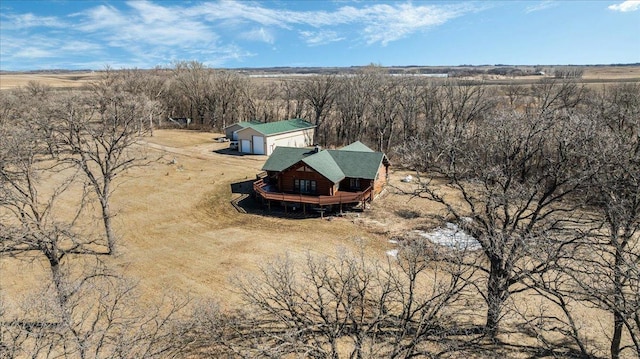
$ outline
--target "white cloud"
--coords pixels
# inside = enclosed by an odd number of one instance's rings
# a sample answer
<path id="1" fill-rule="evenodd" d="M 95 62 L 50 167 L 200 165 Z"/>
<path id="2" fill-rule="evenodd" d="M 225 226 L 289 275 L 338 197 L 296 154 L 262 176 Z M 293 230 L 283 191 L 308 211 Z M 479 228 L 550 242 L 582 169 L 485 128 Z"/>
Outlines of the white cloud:
<path id="1" fill-rule="evenodd" d="M 384 45 L 443 24 L 470 11 L 476 11 L 475 5 L 424 4 L 420 2 L 392 2 L 385 4 L 364 2 L 336 5 L 335 9 L 303 11 L 276 8 L 277 4 L 285 7 L 287 2 L 270 3 L 230 0 L 210 2 L 168 2 L 144 0 L 132 2 L 92 5 L 84 11 L 59 17 L 4 13 L 0 15 L 3 45 L 0 52 L 4 64 L 21 62 L 44 57 L 75 62 L 92 56 L 105 59 L 104 63 L 117 64 L 130 63 L 134 65 L 168 63 L 172 60 L 197 58 L 205 63 L 220 65 L 225 61 L 239 61 L 257 55 L 242 47 L 245 41 L 258 41 L 273 45 L 277 43 L 276 33 L 297 36 L 309 47 L 347 40 L 357 43 Z"/>
<path id="2" fill-rule="evenodd" d="M 300 34 L 302 39 L 310 46 L 315 46 L 327 44 L 332 42 L 336 42 L 341 41 L 345 39 L 344 37 L 340 37 L 337 32 L 333 31 L 320 31 L 316 32 L 310 31 L 301 31 Z"/>
<path id="3" fill-rule="evenodd" d="M 285 26 L 287 22 L 282 19 L 283 13 L 276 10 L 268 9 L 252 3 L 245 3 L 229 0 L 225 0 L 217 2 L 209 2 L 187 9 L 184 13 L 190 16 L 203 16 L 209 22 L 213 22 L 219 20 L 233 20 L 239 22 L 251 22 L 267 26 Z"/>
<path id="4" fill-rule="evenodd" d="M 79 40 L 70 40 L 68 41 L 64 41 L 62 45 L 58 48 L 62 51 L 77 54 L 98 53 L 104 48 L 101 45 L 91 42 Z"/>
<path id="5" fill-rule="evenodd" d="M 195 44 L 210 45 L 219 38 L 208 26 L 193 19 L 181 17 L 181 8 L 164 8 L 144 1 L 142 2 L 128 2 L 134 11 L 130 13 L 124 13 L 113 7 L 102 5 L 89 10 L 84 13 L 84 19 L 78 27 L 81 31 L 96 33 L 108 40 L 111 46 L 121 47 L 138 46 L 146 44 L 164 46 L 187 46 Z"/>
<path id="6" fill-rule="evenodd" d="M 0 15 L 2 22 L 0 22 L 0 27 L 5 30 L 13 30 L 37 27 L 61 28 L 67 26 L 65 22 L 55 17 L 49 17 L 37 16 L 31 13 L 25 13 L 27 14 L 13 15 Z"/>
<path id="7" fill-rule="evenodd" d="M 57 56 L 57 52 L 43 48 L 31 46 L 26 46 L 15 52 L 12 56 L 16 58 L 27 58 L 31 59 L 38 58 L 49 58 Z"/>
<path id="8" fill-rule="evenodd" d="M 410 2 L 403 3 L 367 5 L 358 8 L 351 6 L 343 6 L 332 12 L 324 11 L 301 11 L 279 10 L 269 9 L 255 3 L 227 0 L 215 3 L 208 3 L 189 9 L 188 14 L 203 14 L 207 21 L 224 20 L 234 20 L 239 24 L 246 22 L 258 23 L 263 26 L 270 26 L 291 29 L 294 25 L 318 28 L 333 27 L 343 25 L 353 25 L 369 44 L 379 42 L 385 45 L 389 42 L 397 40 L 415 32 L 425 30 L 444 23 L 474 9 L 471 5 L 423 5 L 417 6 Z"/>
<path id="9" fill-rule="evenodd" d="M 545 0 L 533 5 L 531 5 L 526 7 L 525 12 L 528 13 L 540 11 L 548 9 L 557 6 L 558 4 L 557 2 L 550 0 Z"/>
<path id="10" fill-rule="evenodd" d="M 246 40 L 253 41 L 257 41 L 264 42 L 272 45 L 275 41 L 275 37 L 270 30 L 262 27 L 251 30 L 241 33 L 240 37 Z"/>
<path id="11" fill-rule="evenodd" d="M 111 46 L 129 47 L 134 42 L 138 47 L 142 44 L 174 46 L 190 46 L 195 44 L 213 46 L 221 39 L 214 29 L 224 30 L 237 29 L 234 36 L 245 40 L 260 41 L 271 44 L 276 42 L 272 29 L 279 28 L 298 32 L 309 46 L 313 46 L 325 43 L 344 40 L 345 36 L 338 36 L 333 27 L 346 25 L 354 27 L 354 41 L 359 37 L 369 44 L 379 43 L 384 45 L 415 33 L 440 25 L 473 9 L 469 6 L 451 5 L 415 5 L 411 2 L 386 4 L 366 5 L 361 7 L 343 6 L 333 11 L 296 11 L 267 8 L 258 3 L 229 0 L 224 0 L 217 2 L 208 2 L 192 6 L 164 6 L 147 1 L 130 1 L 126 3 L 131 11 L 125 12 L 108 5 L 97 6 L 84 13 L 85 17 L 79 27 L 82 31 L 103 33 Z M 252 25 L 260 25 L 251 30 L 241 31 Z"/>
<path id="12" fill-rule="evenodd" d="M 367 43 L 372 44 L 378 42 L 385 45 L 392 41 L 398 40 L 418 31 L 423 31 L 436 26 L 441 25 L 452 19 L 462 15 L 466 12 L 470 11 L 470 8 L 463 7 L 435 6 L 414 6 L 409 3 L 394 6 L 386 5 L 377 5 L 366 8 L 365 17 L 367 24 L 363 29 Z"/>
<path id="13" fill-rule="evenodd" d="M 614 11 L 627 12 L 631 12 L 640 10 L 640 0 L 628 0 L 618 4 L 611 5 L 607 8 Z"/>

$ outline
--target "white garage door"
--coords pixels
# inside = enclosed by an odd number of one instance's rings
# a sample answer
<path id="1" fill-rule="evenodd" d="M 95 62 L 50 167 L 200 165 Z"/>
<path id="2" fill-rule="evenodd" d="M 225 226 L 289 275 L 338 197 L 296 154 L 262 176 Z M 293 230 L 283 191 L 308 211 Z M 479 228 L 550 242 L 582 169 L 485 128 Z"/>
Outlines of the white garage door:
<path id="1" fill-rule="evenodd" d="M 253 153 L 256 154 L 265 154 L 264 141 L 264 137 L 260 136 L 252 136 L 253 142 Z"/>
<path id="2" fill-rule="evenodd" d="M 242 140 L 241 141 L 241 147 L 240 149 L 242 153 L 251 153 L 251 144 L 250 140 L 246 140 L 244 139 Z"/>

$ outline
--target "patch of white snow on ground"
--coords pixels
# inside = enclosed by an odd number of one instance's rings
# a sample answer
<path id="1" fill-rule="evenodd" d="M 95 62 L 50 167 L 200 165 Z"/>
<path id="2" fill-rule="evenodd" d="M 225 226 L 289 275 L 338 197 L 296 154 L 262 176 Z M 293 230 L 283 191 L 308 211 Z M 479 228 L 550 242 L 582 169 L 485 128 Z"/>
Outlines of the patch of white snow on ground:
<path id="1" fill-rule="evenodd" d="M 465 232 L 453 223 L 446 223 L 446 227 L 444 228 L 439 227 L 431 231 L 415 231 L 421 236 L 436 244 L 459 250 L 476 250 L 481 248 L 480 244 L 476 239 Z"/>
<path id="2" fill-rule="evenodd" d="M 398 250 L 397 249 L 394 249 L 386 251 L 386 254 L 389 256 L 393 257 L 397 257 L 398 253 Z"/>

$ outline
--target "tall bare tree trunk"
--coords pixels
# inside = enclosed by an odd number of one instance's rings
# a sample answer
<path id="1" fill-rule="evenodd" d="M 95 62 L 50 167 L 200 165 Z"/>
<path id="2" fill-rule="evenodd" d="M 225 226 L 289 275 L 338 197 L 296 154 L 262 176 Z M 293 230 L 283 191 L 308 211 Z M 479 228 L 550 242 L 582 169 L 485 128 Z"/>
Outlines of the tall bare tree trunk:
<path id="1" fill-rule="evenodd" d="M 613 317 L 614 321 L 613 332 L 611 342 L 610 351 L 611 359 L 619 359 L 620 357 L 622 333 L 624 324 L 624 319 L 623 315 L 618 308 L 623 308 L 624 306 L 623 300 L 624 296 L 621 271 L 624 264 L 624 259 L 619 246 L 616 245 L 613 272 L 614 296 L 613 300 L 614 304 Z"/>
<path id="2" fill-rule="evenodd" d="M 503 307 L 509 293 L 508 286 L 506 282 L 509 274 L 503 269 L 503 263 L 495 258 L 490 260 L 491 264 L 491 267 L 488 280 L 487 293 L 487 311 L 485 329 L 487 334 L 491 339 L 495 339 L 497 335 Z"/>
<path id="3" fill-rule="evenodd" d="M 109 185 L 105 183 L 105 196 L 100 196 L 100 201 L 102 213 L 102 217 L 107 241 L 107 254 L 115 254 L 116 237 L 112 227 L 112 217 L 110 209 L 109 200 Z"/>

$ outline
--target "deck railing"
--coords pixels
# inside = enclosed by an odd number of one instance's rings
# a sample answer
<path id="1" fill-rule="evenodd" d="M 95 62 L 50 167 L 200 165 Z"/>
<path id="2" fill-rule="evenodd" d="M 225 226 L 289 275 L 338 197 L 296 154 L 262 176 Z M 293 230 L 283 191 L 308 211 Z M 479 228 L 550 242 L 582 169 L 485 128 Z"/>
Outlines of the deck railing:
<path id="1" fill-rule="evenodd" d="M 294 194 L 288 193 L 267 191 L 265 188 L 266 186 L 263 179 L 258 179 L 253 185 L 254 191 L 264 199 L 288 202 L 312 204 L 324 206 L 324 205 L 343 204 L 360 202 L 364 200 L 370 200 L 372 193 L 372 187 L 370 186 L 363 191 L 355 192 L 344 192 L 340 191 L 334 196 L 319 195 L 317 196 L 301 194 Z"/>

